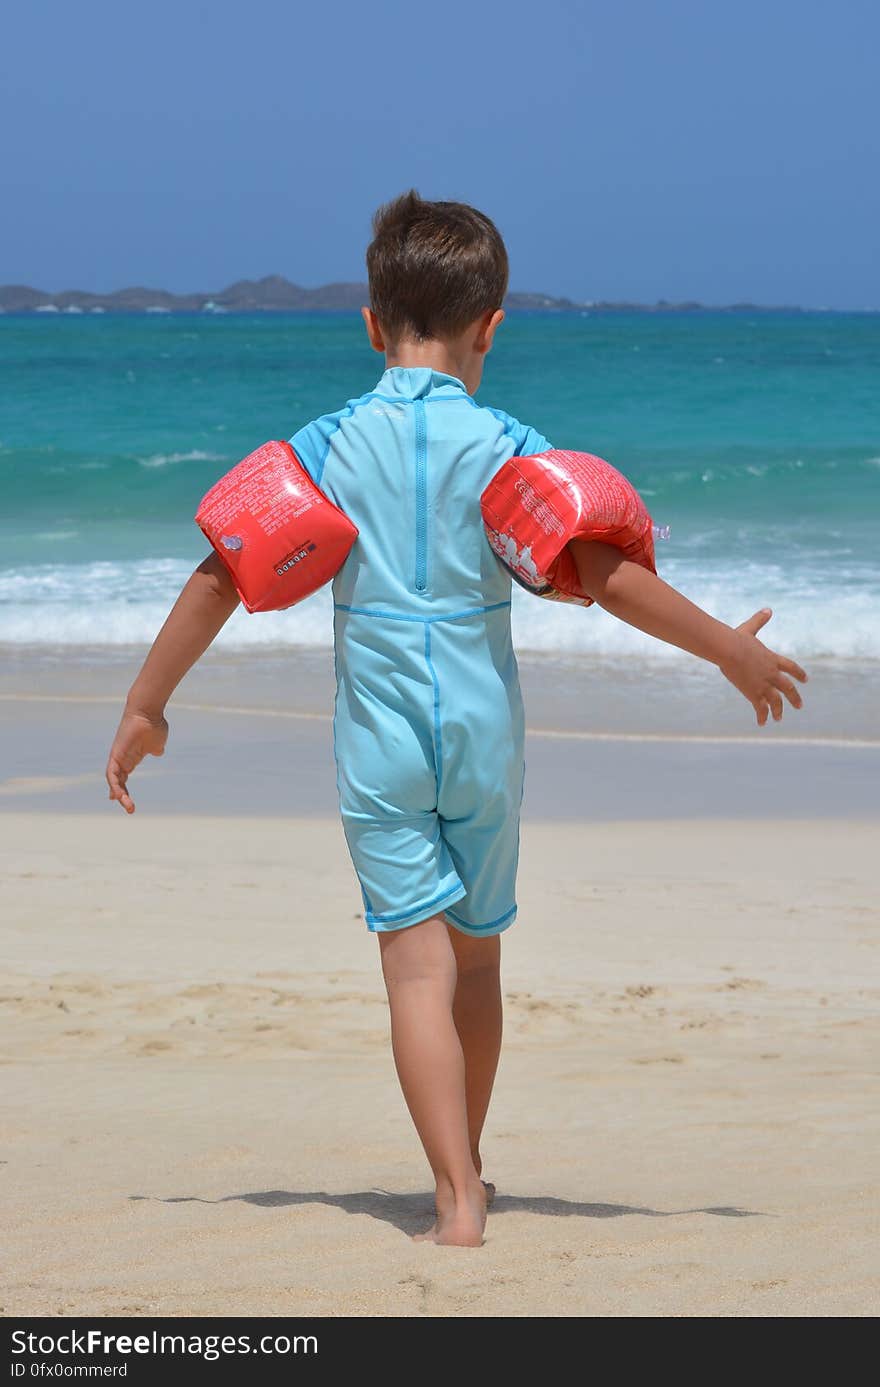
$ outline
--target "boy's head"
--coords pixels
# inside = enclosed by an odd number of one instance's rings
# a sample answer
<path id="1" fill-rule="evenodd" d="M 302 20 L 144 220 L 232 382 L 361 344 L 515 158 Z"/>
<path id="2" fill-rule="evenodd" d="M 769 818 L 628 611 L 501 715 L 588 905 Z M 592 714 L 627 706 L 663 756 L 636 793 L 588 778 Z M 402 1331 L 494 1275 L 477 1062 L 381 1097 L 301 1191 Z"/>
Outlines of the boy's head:
<path id="1" fill-rule="evenodd" d="M 374 235 L 366 254 L 371 306 L 363 311 L 372 345 L 387 355 L 390 364 L 436 364 L 438 360 L 464 367 L 471 379 L 456 371 L 470 388 L 476 372 L 476 385 L 495 330 L 503 315 L 501 308 L 508 282 L 508 258 L 504 243 L 495 225 L 486 215 L 463 203 L 425 201 L 413 190 L 378 209 L 373 220 Z"/>

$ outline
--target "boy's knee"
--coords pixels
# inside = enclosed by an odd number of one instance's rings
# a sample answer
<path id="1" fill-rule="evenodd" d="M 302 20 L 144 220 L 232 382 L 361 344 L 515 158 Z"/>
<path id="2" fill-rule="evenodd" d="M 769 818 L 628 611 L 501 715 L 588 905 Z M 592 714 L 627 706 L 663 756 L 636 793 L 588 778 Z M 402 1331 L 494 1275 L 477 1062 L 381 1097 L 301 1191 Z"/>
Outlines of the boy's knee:
<path id="1" fill-rule="evenodd" d="M 378 935 L 383 972 L 387 984 L 424 980 L 448 978 L 455 964 L 441 916 L 433 918 L 393 931 L 383 932 Z"/>
<path id="2" fill-rule="evenodd" d="M 496 935 L 485 938 L 468 935 L 449 924 L 449 931 L 455 955 L 459 979 L 476 974 L 497 973 L 500 968 L 500 936 Z"/>

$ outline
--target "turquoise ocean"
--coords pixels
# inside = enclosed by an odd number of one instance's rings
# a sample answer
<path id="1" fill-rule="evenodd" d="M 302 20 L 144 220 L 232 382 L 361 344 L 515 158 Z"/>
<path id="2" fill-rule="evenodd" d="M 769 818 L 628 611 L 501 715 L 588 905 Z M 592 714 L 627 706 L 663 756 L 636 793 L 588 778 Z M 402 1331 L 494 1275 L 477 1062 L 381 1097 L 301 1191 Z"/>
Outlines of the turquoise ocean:
<path id="1" fill-rule="evenodd" d="M 510 315 L 499 334 L 478 398 L 531 423 L 559 446 L 599 453 L 624 471 L 642 492 L 657 524 L 670 526 L 669 540 L 657 542 L 660 574 L 714 614 L 735 624 L 766 604 L 775 610 L 767 641 L 803 660 L 878 661 L 880 651 L 880 315 L 738 313 Z M 242 456 L 269 437 L 288 437 L 305 422 L 369 390 L 382 372 L 357 316 L 91 316 L 43 315 L 0 318 L 0 643 L 76 649 L 149 643 L 206 545 L 191 518 L 204 491 Z M 627 654 L 665 661 L 679 656 L 602 613 L 538 601 L 515 591 L 514 629 L 519 649 L 576 658 Z M 218 640 L 226 649 L 331 644 L 329 595 L 326 591 L 284 614 L 235 614 Z"/>

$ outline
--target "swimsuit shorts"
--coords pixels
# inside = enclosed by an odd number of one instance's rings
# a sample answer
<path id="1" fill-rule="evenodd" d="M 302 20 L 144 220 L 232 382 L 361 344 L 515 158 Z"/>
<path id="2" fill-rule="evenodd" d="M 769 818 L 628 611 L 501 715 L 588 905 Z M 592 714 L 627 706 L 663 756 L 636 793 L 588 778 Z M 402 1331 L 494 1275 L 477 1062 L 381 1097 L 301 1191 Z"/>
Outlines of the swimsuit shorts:
<path id="1" fill-rule="evenodd" d="M 421 620 L 358 614 L 336 607 L 338 688 L 334 732 L 340 805 L 347 842 L 361 882 L 368 928 L 378 931 L 400 928 L 442 911 L 462 931 L 479 935 L 497 933 L 513 922 L 523 776 L 523 714 L 510 635 L 509 603 L 494 610 Z M 352 646 L 358 651 L 355 662 L 346 657 Z"/>

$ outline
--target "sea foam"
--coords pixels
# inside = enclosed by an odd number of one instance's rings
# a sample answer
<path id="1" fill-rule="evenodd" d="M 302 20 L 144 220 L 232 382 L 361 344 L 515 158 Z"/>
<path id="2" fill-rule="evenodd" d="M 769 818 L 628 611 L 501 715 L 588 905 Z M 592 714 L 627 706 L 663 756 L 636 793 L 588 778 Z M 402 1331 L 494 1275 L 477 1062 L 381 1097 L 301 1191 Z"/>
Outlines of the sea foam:
<path id="1" fill-rule="evenodd" d="M 807 572 L 772 563 L 698 562 L 678 559 L 663 566 L 663 576 L 710 613 L 734 626 L 768 605 L 775 614 L 762 633 L 768 644 L 804 662 L 815 656 L 880 661 L 880 583 L 871 580 L 856 562 L 845 568 L 828 560 Z M 70 564 L 38 564 L 0 571 L 0 642 L 64 646 L 149 644 L 155 637 L 193 566 L 178 559 L 159 558 Z M 520 651 L 567 657 L 628 657 L 664 661 L 688 658 L 680 652 L 620 622 L 596 606 L 589 609 L 536 599 L 514 588 L 512 620 L 515 644 Z M 272 646 L 328 648 L 332 642 L 332 600 L 329 587 L 286 612 L 249 614 L 239 607 L 217 637 L 217 645 L 230 650 Z"/>
<path id="2" fill-rule="evenodd" d="M 222 455 L 198 449 L 192 449 L 184 452 L 157 453 L 147 457 L 138 457 L 137 461 L 143 467 L 152 469 L 187 462 L 222 462 L 226 459 Z"/>

